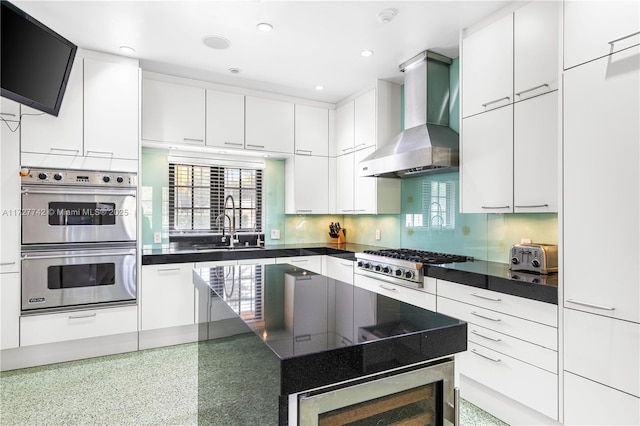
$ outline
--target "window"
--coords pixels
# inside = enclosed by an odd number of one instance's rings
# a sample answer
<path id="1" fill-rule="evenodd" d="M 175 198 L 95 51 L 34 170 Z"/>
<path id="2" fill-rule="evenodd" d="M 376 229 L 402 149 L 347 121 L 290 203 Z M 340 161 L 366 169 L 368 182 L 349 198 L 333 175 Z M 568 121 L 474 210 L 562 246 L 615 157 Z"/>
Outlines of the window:
<path id="1" fill-rule="evenodd" d="M 423 184 L 423 206 L 422 210 L 426 216 L 426 223 L 419 225 L 431 229 L 455 229 L 455 218 L 456 204 L 455 183 L 452 181 L 425 181 Z"/>
<path id="2" fill-rule="evenodd" d="M 224 227 L 229 230 L 233 221 L 232 200 L 227 197 L 232 196 L 236 211 L 235 218 L 236 232 L 262 232 L 262 174 L 262 170 L 240 168 L 169 163 L 169 231 L 222 232 Z"/>

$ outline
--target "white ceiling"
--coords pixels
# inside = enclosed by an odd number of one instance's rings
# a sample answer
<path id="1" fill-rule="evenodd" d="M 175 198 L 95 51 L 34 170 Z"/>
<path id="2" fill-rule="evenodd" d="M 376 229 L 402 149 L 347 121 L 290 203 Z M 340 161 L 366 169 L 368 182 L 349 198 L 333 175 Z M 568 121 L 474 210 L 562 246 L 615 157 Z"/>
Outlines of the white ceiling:
<path id="1" fill-rule="evenodd" d="M 459 55 L 459 30 L 474 23 L 511 2 L 506 0 L 484 1 L 243 1 L 49 1 L 12 0 L 14 4 L 82 48 L 118 54 L 121 45 L 134 47 L 143 69 L 303 98 L 335 103 L 378 79 L 402 82 L 403 78 L 397 66 L 419 52 L 429 49 L 453 58 Z M 232 46 L 225 50 L 214 50 L 204 45 L 203 37 L 216 34 L 229 40 Z M 378 12 L 390 8 L 397 9 L 397 14 L 392 22 L 384 24 L 377 21 Z M 256 30 L 256 23 L 270 22 L 275 29 L 267 33 Z M 367 58 L 359 56 L 362 49 L 374 50 L 374 55 Z M 240 68 L 240 74 L 231 74 L 228 68 Z M 324 91 L 314 90 L 315 85 L 325 85 Z"/>

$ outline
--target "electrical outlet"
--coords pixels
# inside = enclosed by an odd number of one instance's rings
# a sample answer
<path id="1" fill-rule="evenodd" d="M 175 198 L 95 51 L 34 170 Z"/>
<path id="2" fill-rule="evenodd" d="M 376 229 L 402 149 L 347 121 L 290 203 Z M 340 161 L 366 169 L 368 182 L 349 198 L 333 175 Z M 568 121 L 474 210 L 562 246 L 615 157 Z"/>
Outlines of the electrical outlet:
<path id="1" fill-rule="evenodd" d="M 380 240 L 381 238 L 381 231 L 378 229 L 376 229 L 375 234 L 375 238 L 376 240 Z"/>
<path id="2" fill-rule="evenodd" d="M 521 238 L 520 240 L 520 244 L 529 244 L 533 241 L 531 239 L 527 238 Z"/>
<path id="3" fill-rule="evenodd" d="M 154 235 L 154 243 L 161 243 L 162 241 L 162 234 L 159 232 L 155 232 Z"/>
<path id="4" fill-rule="evenodd" d="M 272 229 L 270 235 L 272 240 L 276 240 L 280 239 L 280 230 L 278 229 Z"/>

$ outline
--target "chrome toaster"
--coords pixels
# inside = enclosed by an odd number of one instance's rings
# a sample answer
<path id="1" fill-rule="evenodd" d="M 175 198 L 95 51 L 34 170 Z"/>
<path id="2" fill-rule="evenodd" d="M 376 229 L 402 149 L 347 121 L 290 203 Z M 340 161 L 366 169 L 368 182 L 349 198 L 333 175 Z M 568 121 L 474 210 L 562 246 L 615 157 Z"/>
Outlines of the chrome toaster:
<path id="1" fill-rule="evenodd" d="M 527 244 L 517 244 L 512 246 L 510 250 L 510 269 L 513 270 L 533 272 L 544 274 L 554 273 L 558 271 L 558 249 L 557 245 L 529 243 Z"/>

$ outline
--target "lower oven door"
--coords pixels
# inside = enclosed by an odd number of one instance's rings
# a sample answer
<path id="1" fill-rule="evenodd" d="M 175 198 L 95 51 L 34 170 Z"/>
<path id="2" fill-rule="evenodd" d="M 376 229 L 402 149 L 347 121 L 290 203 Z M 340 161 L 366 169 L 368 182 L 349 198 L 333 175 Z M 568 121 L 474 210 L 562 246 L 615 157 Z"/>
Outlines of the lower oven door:
<path id="1" fill-rule="evenodd" d="M 28 311 L 49 308 L 61 308 L 111 302 L 136 301 L 136 249 L 130 248 L 99 248 L 55 251 L 38 251 L 22 252 L 22 311 Z"/>
<path id="2" fill-rule="evenodd" d="M 395 424 L 438 425 L 451 424 L 458 426 L 458 394 L 454 387 L 454 361 L 447 361 L 442 363 L 352 385 L 326 391 L 315 391 L 299 395 L 299 422 L 301 426 L 317 425 L 324 426 L 352 424 L 356 425 Z"/>

